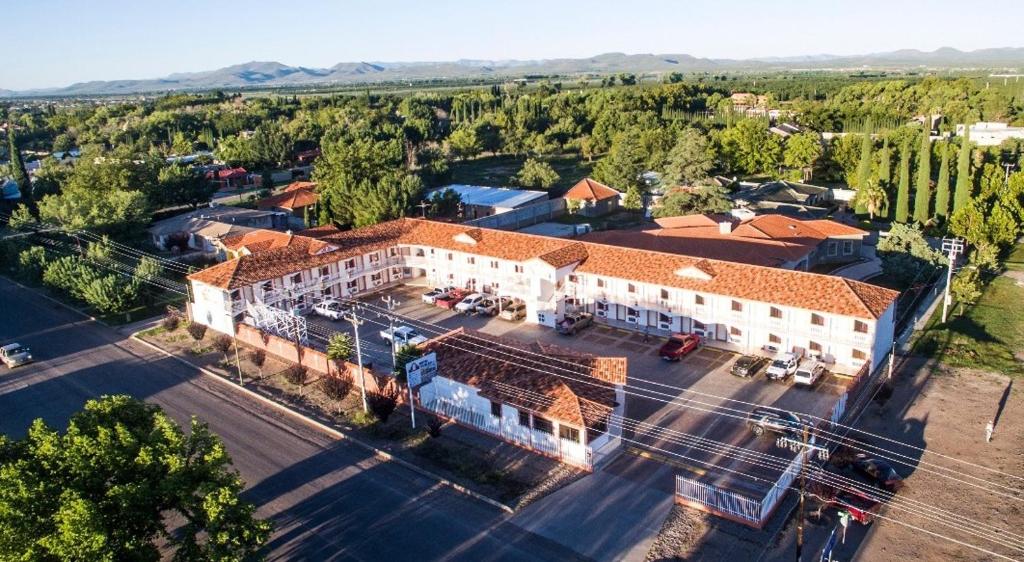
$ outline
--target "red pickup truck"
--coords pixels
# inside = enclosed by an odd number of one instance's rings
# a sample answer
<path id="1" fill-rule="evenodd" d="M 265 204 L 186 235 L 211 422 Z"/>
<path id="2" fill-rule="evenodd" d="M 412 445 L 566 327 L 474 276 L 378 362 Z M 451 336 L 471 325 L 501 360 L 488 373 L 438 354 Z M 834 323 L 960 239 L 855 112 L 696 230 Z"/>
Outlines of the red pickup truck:
<path id="1" fill-rule="evenodd" d="M 454 308 L 454 306 L 463 300 L 470 292 L 460 289 L 455 289 L 446 296 L 435 300 L 434 304 L 441 308 L 450 310 Z"/>
<path id="2" fill-rule="evenodd" d="M 696 334 L 688 334 L 676 333 L 671 336 L 659 350 L 659 356 L 664 359 L 670 361 L 677 361 L 686 355 L 698 348 L 700 344 L 700 336 Z"/>

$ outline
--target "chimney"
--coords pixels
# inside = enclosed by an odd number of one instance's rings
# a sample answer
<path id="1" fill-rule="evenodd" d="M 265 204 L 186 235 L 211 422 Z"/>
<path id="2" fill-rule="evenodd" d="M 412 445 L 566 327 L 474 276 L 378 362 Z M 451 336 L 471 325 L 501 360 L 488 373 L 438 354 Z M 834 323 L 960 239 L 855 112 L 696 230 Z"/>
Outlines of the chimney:
<path id="1" fill-rule="evenodd" d="M 733 229 L 733 221 L 727 221 L 723 220 L 718 223 L 719 227 L 719 234 L 730 234 Z"/>

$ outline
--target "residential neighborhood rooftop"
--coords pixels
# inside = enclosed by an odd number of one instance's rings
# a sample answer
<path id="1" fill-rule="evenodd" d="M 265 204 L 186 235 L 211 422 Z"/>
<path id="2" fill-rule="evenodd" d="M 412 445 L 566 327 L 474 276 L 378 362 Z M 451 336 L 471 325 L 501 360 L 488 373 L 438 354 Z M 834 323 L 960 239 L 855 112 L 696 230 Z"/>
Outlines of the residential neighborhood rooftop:
<path id="1" fill-rule="evenodd" d="M 185 231 L 194 231 L 198 228 L 204 228 L 196 221 L 203 221 L 207 223 L 225 223 L 229 225 L 232 223 L 274 215 L 277 212 L 270 210 L 256 210 L 233 206 L 223 205 L 204 207 L 155 222 L 147 231 L 154 235 L 169 235 Z"/>
<path id="2" fill-rule="evenodd" d="M 454 184 L 430 190 L 427 195 L 428 197 L 437 192 L 442 192 L 449 189 L 459 194 L 463 204 L 485 207 L 506 208 L 516 208 L 534 202 L 548 198 L 548 193 L 541 191 L 458 184 Z"/>
<path id="3" fill-rule="evenodd" d="M 620 192 L 612 188 L 590 178 L 584 178 L 577 183 L 566 192 L 563 197 L 568 200 L 602 201 L 601 200 L 616 198 L 620 197 Z"/>

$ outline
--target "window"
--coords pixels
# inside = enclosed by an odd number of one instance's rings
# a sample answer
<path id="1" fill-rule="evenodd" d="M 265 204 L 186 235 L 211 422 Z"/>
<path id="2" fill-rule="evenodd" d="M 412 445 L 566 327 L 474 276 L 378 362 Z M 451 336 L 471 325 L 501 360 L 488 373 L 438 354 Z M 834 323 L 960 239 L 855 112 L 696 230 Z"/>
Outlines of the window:
<path id="1" fill-rule="evenodd" d="M 854 331 L 860 333 L 868 333 L 868 327 L 867 323 L 857 320 L 856 320 L 854 324 Z"/>
<path id="2" fill-rule="evenodd" d="M 638 310 L 633 308 L 627 308 L 626 312 L 627 316 L 631 318 L 635 321 L 639 314 Z"/>
<path id="3" fill-rule="evenodd" d="M 815 326 L 824 326 L 825 322 L 824 317 L 818 314 L 812 313 L 811 316 L 811 324 Z"/>
<path id="4" fill-rule="evenodd" d="M 783 314 L 782 315 L 782 310 L 776 307 L 771 307 L 770 310 L 770 314 L 771 318 L 780 319 L 782 318 Z"/>
<path id="5" fill-rule="evenodd" d="M 418 257 L 425 257 L 425 253 L 423 248 L 416 248 L 415 252 L 415 256 Z"/>
<path id="6" fill-rule="evenodd" d="M 573 274 L 572 274 L 568 276 L 568 281 L 571 283 L 576 283 L 577 281 L 577 276 Z"/>
<path id="7" fill-rule="evenodd" d="M 637 289 L 635 285 L 630 283 L 629 285 L 628 283 L 627 289 L 629 293 L 636 293 L 637 291 Z"/>
<path id="8" fill-rule="evenodd" d="M 596 280 L 596 284 L 598 288 L 604 288 L 605 286 L 605 282 L 603 279 L 599 278 Z"/>
<path id="9" fill-rule="evenodd" d="M 853 254 L 853 241 L 848 240 L 843 242 L 843 255 L 849 255 Z"/>
<path id="10" fill-rule="evenodd" d="M 554 430 L 553 423 L 549 420 L 536 416 L 534 416 L 534 423 L 533 428 L 537 431 L 548 434 L 553 434 Z"/>
<path id="11" fill-rule="evenodd" d="M 822 351 L 822 347 L 820 343 L 813 341 L 809 341 L 809 345 L 808 346 L 811 351 L 818 352 L 820 353 Z"/>
<path id="12" fill-rule="evenodd" d="M 515 265 L 514 268 L 514 272 L 517 273 L 523 273 L 524 271 L 524 269 L 522 265 Z"/>
<path id="13" fill-rule="evenodd" d="M 695 304 L 698 306 L 704 306 L 705 302 L 704 296 L 700 295 L 695 295 Z"/>
<path id="14" fill-rule="evenodd" d="M 328 266 L 324 266 L 320 268 L 320 276 L 329 276 L 330 274 L 330 267 Z"/>
<path id="15" fill-rule="evenodd" d="M 238 288 L 234 290 L 230 291 L 229 296 L 230 296 L 230 300 L 234 301 L 239 300 L 240 296 L 240 292 Z"/>
<path id="16" fill-rule="evenodd" d="M 350 259 L 345 261 L 345 269 L 348 270 L 355 269 L 356 265 L 356 263 L 355 259 Z"/>
<path id="17" fill-rule="evenodd" d="M 300 284 L 302 281 L 302 277 L 301 273 L 297 273 L 292 276 L 291 279 L 292 284 Z"/>
<path id="18" fill-rule="evenodd" d="M 376 263 L 380 261 L 380 257 L 378 253 L 373 253 L 369 255 L 369 259 L 370 263 Z"/>
<path id="19" fill-rule="evenodd" d="M 738 328 L 734 327 L 730 327 L 730 335 L 735 336 L 742 336 L 742 331 Z"/>
<path id="20" fill-rule="evenodd" d="M 559 425 L 559 438 L 577 443 L 581 442 L 580 441 L 580 433 L 578 429 L 569 426 Z"/>
<path id="21" fill-rule="evenodd" d="M 602 311 L 607 312 L 608 308 L 608 303 L 600 301 L 599 300 L 596 304 L 596 308 L 598 311 Z"/>
<path id="22" fill-rule="evenodd" d="M 666 289 L 661 289 L 660 292 L 660 298 L 663 300 L 668 300 L 669 298 L 669 291 Z"/>
<path id="23" fill-rule="evenodd" d="M 448 254 L 447 252 L 447 259 L 448 261 L 452 261 L 453 259 L 453 254 L 449 252 Z"/>
<path id="24" fill-rule="evenodd" d="M 491 415 L 500 418 L 502 415 L 502 407 L 500 402 L 490 401 L 490 409 Z"/>
<path id="25" fill-rule="evenodd" d="M 525 427 L 530 427 L 530 415 L 528 411 L 518 410 L 518 417 L 519 425 Z"/>
<path id="26" fill-rule="evenodd" d="M 835 241 L 830 241 L 828 244 L 827 256 L 836 256 L 838 252 L 838 243 Z"/>
<path id="27" fill-rule="evenodd" d="M 389 256 L 394 257 L 398 256 L 399 253 L 397 248 L 391 247 L 388 252 Z"/>
<path id="28" fill-rule="evenodd" d="M 769 343 L 774 344 L 780 344 L 782 343 L 782 339 L 778 336 L 774 334 L 769 334 Z"/>
<path id="29" fill-rule="evenodd" d="M 327 296 L 331 296 L 333 293 L 333 288 L 332 286 L 328 286 L 323 289 L 323 295 Z"/>
<path id="30" fill-rule="evenodd" d="M 852 358 L 859 360 L 867 360 L 867 354 L 862 350 L 858 349 L 852 349 Z"/>
<path id="31" fill-rule="evenodd" d="M 732 311 L 737 312 L 742 312 L 743 310 L 743 305 L 740 301 L 733 300 L 731 304 L 731 307 Z"/>
<path id="32" fill-rule="evenodd" d="M 376 273 L 375 273 L 371 276 L 371 280 L 376 283 L 376 282 L 380 282 L 382 280 L 382 276 L 380 272 Z"/>
<path id="33" fill-rule="evenodd" d="M 347 282 L 346 286 L 347 290 L 351 293 L 357 292 L 358 290 L 358 281 L 356 280 L 352 280 Z"/>
<path id="34" fill-rule="evenodd" d="M 263 293 L 267 293 L 273 290 L 273 282 L 271 281 L 266 281 L 261 284 L 261 290 Z"/>
<path id="35" fill-rule="evenodd" d="M 471 265 L 474 265 L 475 263 L 475 257 L 471 256 L 469 257 L 467 257 L 467 263 Z"/>
<path id="36" fill-rule="evenodd" d="M 493 259 L 490 263 L 490 267 L 493 269 L 498 269 L 499 267 L 499 262 L 497 261 L 493 261 Z"/>

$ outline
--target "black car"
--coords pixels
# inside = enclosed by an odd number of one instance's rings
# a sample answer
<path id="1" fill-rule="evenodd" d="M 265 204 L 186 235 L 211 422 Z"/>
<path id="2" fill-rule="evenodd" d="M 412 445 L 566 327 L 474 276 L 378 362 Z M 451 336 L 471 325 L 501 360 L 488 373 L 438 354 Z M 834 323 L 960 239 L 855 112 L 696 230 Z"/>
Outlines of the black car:
<path id="1" fill-rule="evenodd" d="M 763 368 L 768 360 L 764 357 L 752 355 L 744 355 L 737 359 L 730 370 L 731 375 L 747 378 L 756 376 Z"/>
<path id="2" fill-rule="evenodd" d="M 865 454 L 857 454 L 852 463 L 854 470 L 877 485 L 886 490 L 894 493 L 901 489 L 904 485 L 903 479 L 889 463 L 883 460 L 869 457 Z"/>
<path id="3" fill-rule="evenodd" d="M 756 408 L 748 414 L 747 425 L 754 435 L 760 437 L 767 432 L 798 437 L 805 426 L 809 425 L 808 421 L 794 413 L 770 408 Z"/>

